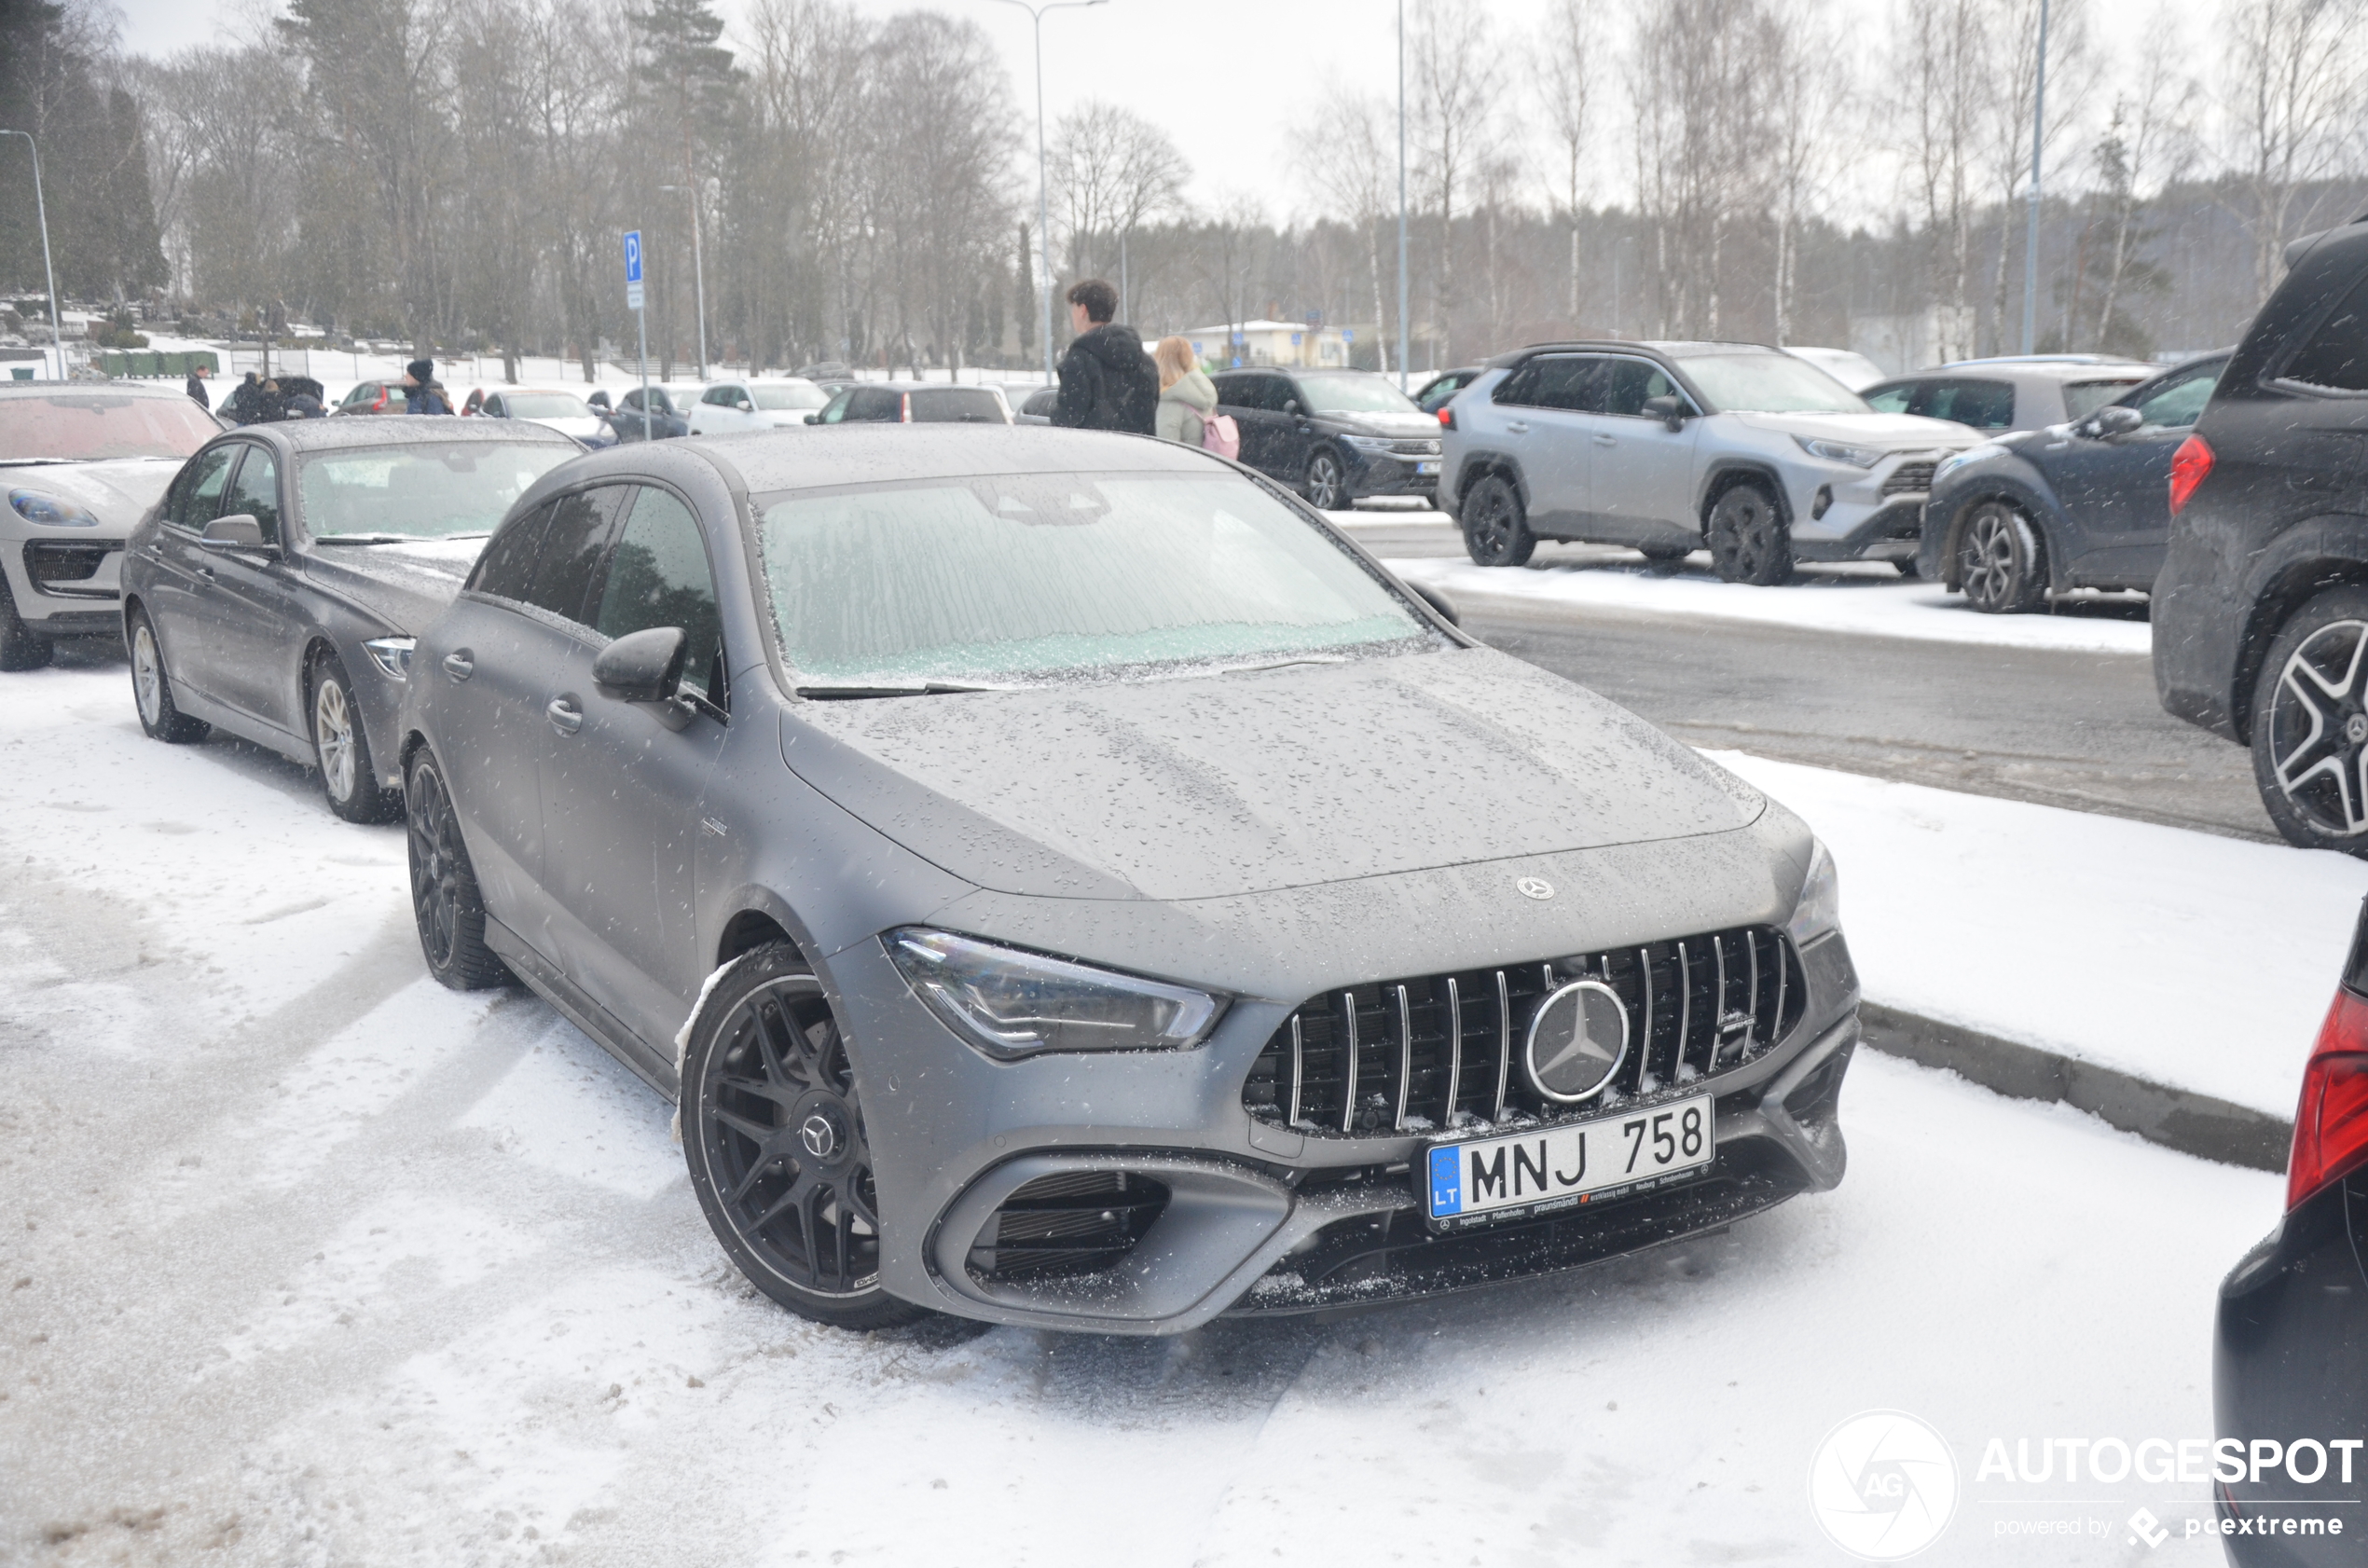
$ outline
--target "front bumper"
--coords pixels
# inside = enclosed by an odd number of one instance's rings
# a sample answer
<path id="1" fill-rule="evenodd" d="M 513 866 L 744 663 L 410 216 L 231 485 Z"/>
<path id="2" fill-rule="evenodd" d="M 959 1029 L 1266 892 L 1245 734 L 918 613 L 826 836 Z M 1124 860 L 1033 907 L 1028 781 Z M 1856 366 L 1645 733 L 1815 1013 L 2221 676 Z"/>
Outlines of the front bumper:
<path id="1" fill-rule="evenodd" d="M 1210 1040 L 1194 1051 L 988 1062 L 955 1041 L 917 1002 L 875 942 L 858 942 L 826 966 L 855 1044 L 884 1223 L 882 1282 L 893 1295 L 959 1315 L 1014 1325 L 1134 1335 L 1185 1332 L 1219 1316 L 1339 1312 L 1539 1275 L 1700 1234 L 1841 1179 L 1847 1154 L 1836 1115 L 1839 1086 L 1858 1037 L 1856 980 L 1843 940 L 1834 935 L 1802 952 L 1809 1000 L 1790 1033 L 1764 1054 L 1716 1077 L 1717 1157 L 1703 1176 L 1540 1217 L 1432 1237 L 1418 1209 L 1411 1166 L 1429 1141 L 1419 1134 L 1310 1136 L 1253 1119 L 1243 1107 L 1243 1080 L 1289 1006 L 1239 999 Z M 1014 1245 L 998 1217 L 1023 1190 L 1076 1190 L 1120 1175 L 1164 1191 L 1163 1207 L 1114 1262 L 1089 1274 L 1002 1277 L 994 1267 L 998 1248 Z"/>
<path id="2" fill-rule="evenodd" d="M 1367 452 L 1342 446 L 1350 490 L 1355 497 L 1417 496 L 1433 497 L 1439 489 L 1442 459 L 1439 453 L 1405 454 Z M 1419 472 L 1426 464 L 1430 472 Z"/>
<path id="3" fill-rule="evenodd" d="M 10 594 L 21 619 L 32 629 L 48 636 L 108 635 L 119 629 L 120 574 L 125 546 L 122 538 L 94 538 L 86 533 L 59 530 L 7 543 L 0 554 Z"/>
<path id="4" fill-rule="evenodd" d="M 1868 470 L 1825 461 L 1806 462 L 1788 477 L 1792 552 L 1798 560 L 1827 561 L 1865 559 L 1907 562 L 1915 560 L 1921 544 L 1922 514 L 1934 469 L 1949 453 L 1941 449 L 1891 453 Z"/>

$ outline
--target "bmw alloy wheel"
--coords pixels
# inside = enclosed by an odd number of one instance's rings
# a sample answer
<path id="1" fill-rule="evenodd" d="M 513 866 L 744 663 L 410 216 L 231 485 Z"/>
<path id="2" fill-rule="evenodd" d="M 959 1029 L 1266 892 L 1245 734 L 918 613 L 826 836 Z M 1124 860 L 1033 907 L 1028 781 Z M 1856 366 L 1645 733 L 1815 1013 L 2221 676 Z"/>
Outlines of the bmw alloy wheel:
<path id="1" fill-rule="evenodd" d="M 316 685 L 314 699 L 314 729 L 319 762 L 328 791 L 334 800 L 346 801 L 353 796 L 355 785 L 355 755 L 353 722 L 342 683 L 334 680 L 321 680 Z"/>
<path id="2" fill-rule="evenodd" d="M 158 652 L 152 628 L 143 616 L 135 623 L 131 642 L 131 658 L 137 707 L 145 726 L 152 732 L 161 727 L 163 716 L 163 681 Z"/>

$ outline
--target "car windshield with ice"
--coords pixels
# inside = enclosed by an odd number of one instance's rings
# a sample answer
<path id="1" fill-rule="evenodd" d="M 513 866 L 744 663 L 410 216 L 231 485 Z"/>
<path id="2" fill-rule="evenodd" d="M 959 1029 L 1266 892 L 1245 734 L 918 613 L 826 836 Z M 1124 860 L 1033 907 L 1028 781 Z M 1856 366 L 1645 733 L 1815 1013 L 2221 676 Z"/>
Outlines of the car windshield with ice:
<path id="1" fill-rule="evenodd" d="M 305 526 L 313 538 L 326 542 L 364 542 L 434 539 L 489 533 L 516 499 L 545 472 L 573 454 L 571 448 L 548 443 L 473 442 L 403 448 L 364 448 L 307 454 L 297 459 L 298 499 Z"/>
<path id="2" fill-rule="evenodd" d="M 188 397 L 130 394 L 102 391 L 63 391 L 0 398 L 0 464 L 90 461 L 144 458 L 185 459 L 220 432 L 222 426 Z"/>
<path id="3" fill-rule="evenodd" d="M 1296 383 L 1306 398 L 1311 412 L 1326 414 L 1397 413 L 1421 413 L 1419 406 L 1382 377 L 1360 373 L 1343 374 L 1301 374 Z"/>

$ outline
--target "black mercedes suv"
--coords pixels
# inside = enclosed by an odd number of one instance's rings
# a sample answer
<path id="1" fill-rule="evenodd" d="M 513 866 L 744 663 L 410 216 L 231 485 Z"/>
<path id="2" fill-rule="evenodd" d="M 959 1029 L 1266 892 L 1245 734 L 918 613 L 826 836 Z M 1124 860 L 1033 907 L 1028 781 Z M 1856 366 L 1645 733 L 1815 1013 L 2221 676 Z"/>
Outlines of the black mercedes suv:
<path id="1" fill-rule="evenodd" d="M 2195 431 L 2174 454 L 2169 481 L 2170 541 L 2154 599 L 2154 664 L 2160 700 L 2168 711 L 2251 748 L 2260 791 L 2270 818 L 2293 844 L 2368 856 L 2368 213 L 2348 224 L 2289 246 L 2290 270 L 2236 351 Z"/>

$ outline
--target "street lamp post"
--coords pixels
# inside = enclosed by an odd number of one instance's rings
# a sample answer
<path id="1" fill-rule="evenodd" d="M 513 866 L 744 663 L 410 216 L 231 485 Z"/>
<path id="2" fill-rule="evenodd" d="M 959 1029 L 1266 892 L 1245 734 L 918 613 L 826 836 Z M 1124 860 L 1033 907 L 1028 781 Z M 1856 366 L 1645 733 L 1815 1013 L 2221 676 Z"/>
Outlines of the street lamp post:
<path id="1" fill-rule="evenodd" d="M 698 379 L 705 381 L 708 359 L 704 315 L 703 262 L 701 252 L 699 218 L 695 186 L 660 186 L 661 192 L 681 192 L 688 196 L 695 262 L 695 313 L 696 317 L 697 339 Z"/>
<path id="2" fill-rule="evenodd" d="M 46 202 L 43 195 L 36 142 L 31 132 L 0 129 L 0 134 L 23 136 L 32 151 L 37 213 L 44 254 L 45 271 L 59 378 L 65 379 L 65 356 L 55 282 L 46 219 Z"/>
<path id="3" fill-rule="evenodd" d="M 2042 178 L 2048 13 L 2047 0 L 2041 0 L 2032 131 L 2033 142 L 2025 265 L 2023 325 L 2021 335 L 2021 351 L 2027 355 L 2034 352 L 2036 322 L 2036 290 L 2043 201 Z"/>
<path id="4" fill-rule="evenodd" d="M 1404 0 L 1397 0 L 1397 93 L 1398 101 L 1399 203 L 1397 231 L 1397 290 L 1399 378 L 1401 393 L 1408 390 L 1410 360 L 1408 250 L 1408 150 L 1406 100 L 1405 15 Z"/>
<path id="5" fill-rule="evenodd" d="M 1106 4 L 1108 0 L 1053 0 L 1047 4 L 1030 4 L 1028 0 L 998 0 L 1027 11 L 1034 26 L 1035 75 L 1038 127 L 1039 187 L 1039 220 L 1038 231 L 1039 249 L 1039 283 L 1041 341 L 1046 384 L 1051 384 L 1053 374 L 1052 334 L 1052 272 L 1049 250 L 1049 194 L 1046 172 L 1046 142 L 1041 64 L 1041 22 L 1044 13 L 1060 8 L 1081 8 Z"/>

